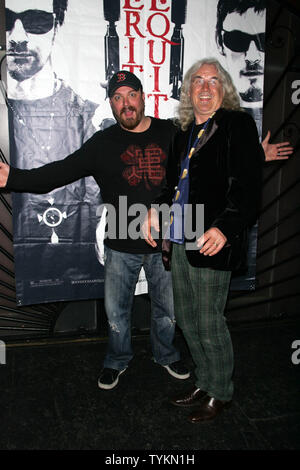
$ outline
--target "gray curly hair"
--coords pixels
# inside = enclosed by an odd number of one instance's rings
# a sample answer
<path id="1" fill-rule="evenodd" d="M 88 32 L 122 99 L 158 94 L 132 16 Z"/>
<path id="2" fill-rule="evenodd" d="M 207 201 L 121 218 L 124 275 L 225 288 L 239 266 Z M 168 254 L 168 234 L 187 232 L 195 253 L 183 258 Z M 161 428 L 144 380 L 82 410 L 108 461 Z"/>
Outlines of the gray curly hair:
<path id="1" fill-rule="evenodd" d="M 180 102 L 177 112 L 177 119 L 182 130 L 185 131 L 194 118 L 194 113 L 189 93 L 192 77 L 201 66 L 206 64 L 215 66 L 220 77 L 222 86 L 223 86 L 224 96 L 222 104 L 222 108 L 233 110 L 241 110 L 240 105 L 240 101 L 238 93 L 229 74 L 222 66 L 216 58 L 205 58 L 198 61 L 192 65 L 185 75 L 181 89 Z"/>

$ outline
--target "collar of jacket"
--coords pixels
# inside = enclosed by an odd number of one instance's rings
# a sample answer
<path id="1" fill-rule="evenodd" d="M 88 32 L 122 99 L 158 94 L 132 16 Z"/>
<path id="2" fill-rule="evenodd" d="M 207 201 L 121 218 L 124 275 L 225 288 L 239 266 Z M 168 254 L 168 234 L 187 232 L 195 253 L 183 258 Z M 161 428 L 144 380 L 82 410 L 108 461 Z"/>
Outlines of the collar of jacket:
<path id="1" fill-rule="evenodd" d="M 217 129 L 218 129 L 220 120 L 229 112 L 223 108 L 219 108 L 216 112 L 214 117 L 212 119 L 202 137 L 198 142 L 195 148 L 195 153 L 202 147 L 206 144 L 209 139 L 213 136 Z M 188 132 L 190 132 L 192 127 L 192 123 L 189 128 Z"/>

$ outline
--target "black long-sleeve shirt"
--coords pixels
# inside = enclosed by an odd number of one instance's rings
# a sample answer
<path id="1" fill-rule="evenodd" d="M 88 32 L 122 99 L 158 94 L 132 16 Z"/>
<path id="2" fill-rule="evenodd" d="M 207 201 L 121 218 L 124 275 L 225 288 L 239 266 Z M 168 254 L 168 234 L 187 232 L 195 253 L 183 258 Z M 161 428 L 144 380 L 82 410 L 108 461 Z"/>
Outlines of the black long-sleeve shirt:
<path id="1" fill-rule="evenodd" d="M 150 127 L 144 132 L 138 133 L 124 130 L 117 124 L 95 134 L 78 150 L 64 159 L 50 163 L 38 168 L 29 170 L 22 170 L 11 167 L 7 184 L 7 189 L 18 192 L 47 193 L 56 188 L 73 182 L 82 177 L 93 176 L 100 188 L 103 201 L 107 208 L 114 208 L 116 217 L 116 236 L 108 236 L 105 241 L 108 246 L 119 251 L 134 253 L 153 253 L 153 248 L 149 247 L 142 238 L 137 239 L 125 238 L 127 229 L 139 213 L 127 217 L 126 211 L 135 204 L 142 204 L 147 208 L 160 192 L 165 179 L 166 166 L 171 143 L 176 132 L 176 129 L 172 121 L 152 118 Z M 121 227 L 119 223 L 120 217 L 123 222 Z M 122 201 L 120 206 L 120 196 Z"/>

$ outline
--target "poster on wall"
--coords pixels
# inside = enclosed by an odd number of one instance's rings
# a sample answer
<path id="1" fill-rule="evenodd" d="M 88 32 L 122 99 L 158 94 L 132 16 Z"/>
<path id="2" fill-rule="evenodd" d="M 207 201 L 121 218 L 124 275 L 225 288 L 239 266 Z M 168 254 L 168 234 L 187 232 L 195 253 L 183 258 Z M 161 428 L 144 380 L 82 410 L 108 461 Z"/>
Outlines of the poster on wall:
<path id="1" fill-rule="evenodd" d="M 107 95 L 107 82 L 114 72 L 121 69 L 130 70 L 140 78 L 144 86 L 147 115 L 162 118 L 171 118 L 175 116 L 180 94 L 180 88 L 184 73 L 195 61 L 204 57 L 216 57 L 232 76 L 241 99 L 241 106 L 254 117 L 261 135 L 263 89 L 265 6 L 264 1 L 192 0 L 84 0 L 5 0 L 7 49 L 7 84 L 11 165 L 28 169 L 65 157 L 77 149 L 94 133 L 114 123 Z M 13 194 L 13 225 L 17 304 L 25 305 L 47 302 L 98 298 L 103 296 L 103 271 L 101 242 L 96 235 L 103 209 L 101 191 L 91 176 L 55 190 L 48 194 Z M 256 233 L 254 228 L 249 249 L 249 271 L 247 275 L 233 280 L 232 287 L 239 289 L 252 289 L 255 281 Z M 137 293 L 146 292 L 147 286 L 142 272 Z"/>

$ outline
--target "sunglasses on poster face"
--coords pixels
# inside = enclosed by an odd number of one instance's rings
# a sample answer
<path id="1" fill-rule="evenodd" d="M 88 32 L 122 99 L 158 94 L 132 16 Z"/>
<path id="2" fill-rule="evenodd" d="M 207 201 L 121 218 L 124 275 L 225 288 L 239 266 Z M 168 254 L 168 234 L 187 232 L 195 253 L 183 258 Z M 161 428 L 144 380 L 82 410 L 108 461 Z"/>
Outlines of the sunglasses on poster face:
<path id="1" fill-rule="evenodd" d="M 24 29 L 27 33 L 34 34 L 44 34 L 48 32 L 53 28 L 54 22 L 54 15 L 53 13 L 40 10 L 27 10 L 20 13 L 16 13 L 9 9 L 5 7 L 6 21 L 6 31 L 10 31 L 14 28 L 15 23 L 18 19 L 22 22 Z"/>
<path id="2" fill-rule="evenodd" d="M 247 33 L 242 32 L 238 30 L 230 31 L 230 32 L 223 30 L 223 41 L 225 45 L 229 49 L 234 52 L 247 52 L 249 48 L 251 42 L 254 41 L 258 50 L 265 53 L 265 33 L 255 34 L 252 35 Z"/>

